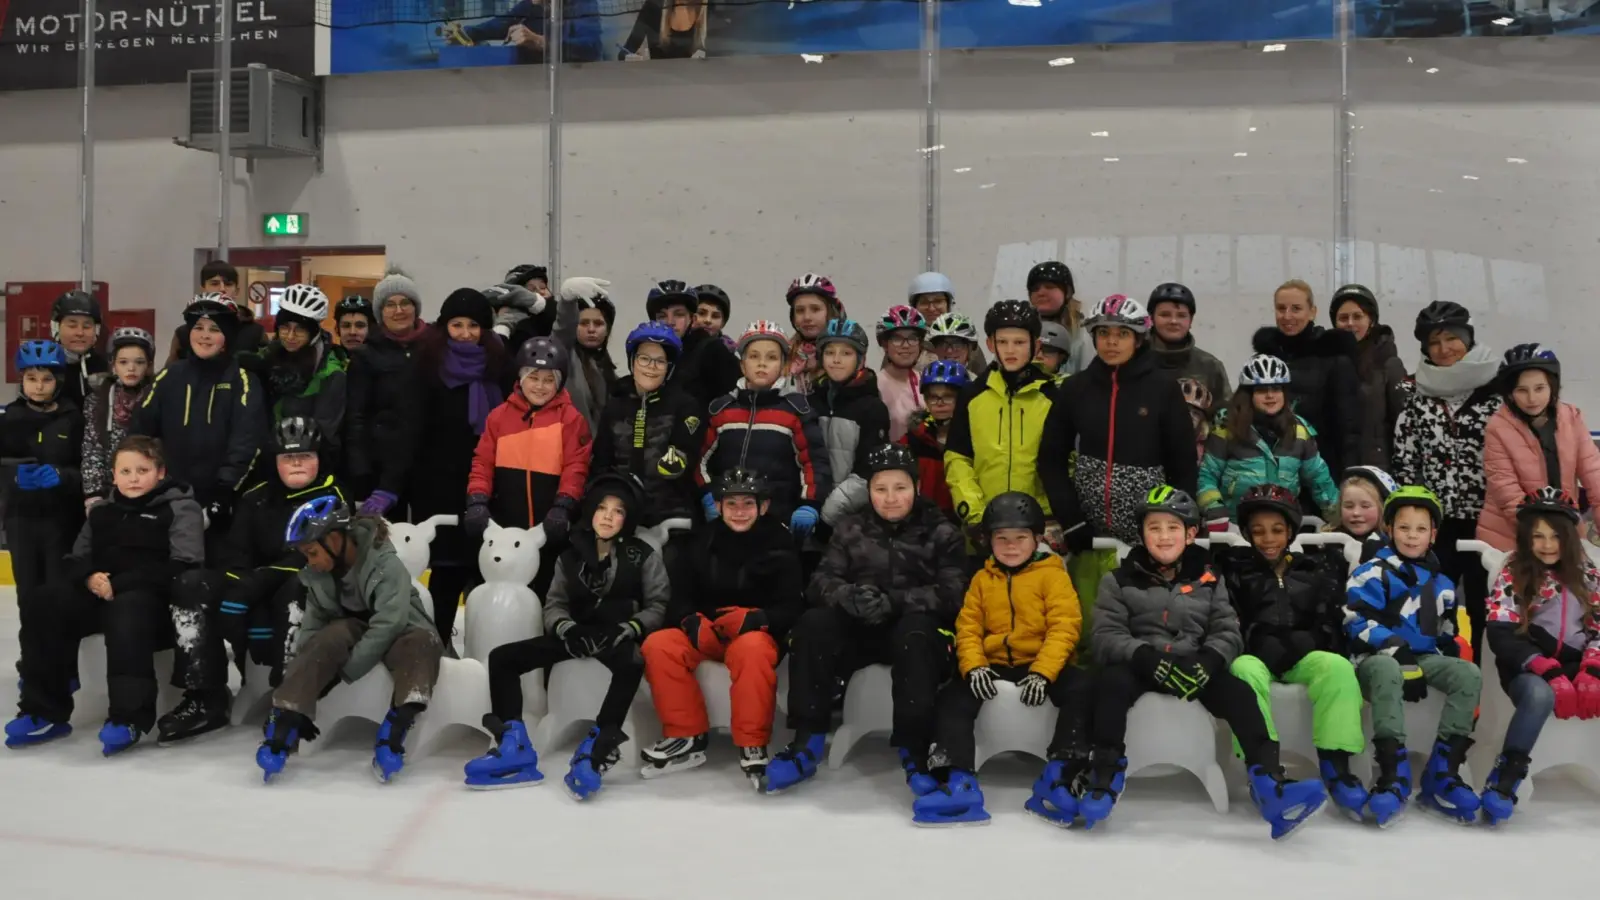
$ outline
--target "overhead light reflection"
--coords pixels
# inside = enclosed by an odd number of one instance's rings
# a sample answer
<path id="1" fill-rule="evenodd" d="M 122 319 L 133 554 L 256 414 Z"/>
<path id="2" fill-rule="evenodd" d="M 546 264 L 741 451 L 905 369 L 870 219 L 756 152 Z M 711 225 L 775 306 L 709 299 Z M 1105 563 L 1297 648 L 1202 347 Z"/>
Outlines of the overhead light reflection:
<path id="1" fill-rule="evenodd" d="M 1476 181 L 1480 180 L 1479 176 L 1471 175 L 1462 175 L 1463 180 Z"/>
<path id="2" fill-rule="evenodd" d="M 1115 163 L 1120 161 L 1120 157 L 1106 157 L 1102 160 L 1107 163 Z"/>
<path id="3" fill-rule="evenodd" d="M 1280 44 L 1268 44 L 1263 47 L 1263 52 L 1267 53 L 1276 52 L 1284 52 L 1287 48 L 1286 44 L 1278 43 Z"/>
<path id="4" fill-rule="evenodd" d="M 1513 164 L 1525 164 L 1529 161 L 1524 158 L 1516 157 L 1507 157 L 1505 162 Z"/>
<path id="5" fill-rule="evenodd" d="M 807 64 L 821 64 L 824 60 L 826 56 L 819 54 L 801 54 L 803 62 Z"/>
<path id="6" fill-rule="evenodd" d="M 1109 137 L 1109 131 L 1095 131 L 1091 132 L 1091 136 L 1096 137 Z"/>
<path id="7" fill-rule="evenodd" d="M 961 174 L 968 173 L 972 171 L 972 167 L 961 167 L 953 169 L 953 173 Z"/>
<path id="8" fill-rule="evenodd" d="M 1248 152 L 1236 152 L 1232 155 L 1236 158 L 1241 158 L 1248 157 Z"/>
<path id="9" fill-rule="evenodd" d="M 1071 57 L 1060 57 L 1048 61 L 1048 65 L 1052 67 L 1058 67 L 1071 65 L 1075 63 L 1075 58 Z"/>
<path id="10" fill-rule="evenodd" d="M 1515 22 L 1514 18 L 1508 16 L 1492 20 L 1492 24 L 1503 27 L 1511 25 Z"/>
<path id="11" fill-rule="evenodd" d="M 1439 73 L 1440 69 L 1436 67 L 1431 67 L 1425 70 L 1425 74 L 1434 74 Z"/>

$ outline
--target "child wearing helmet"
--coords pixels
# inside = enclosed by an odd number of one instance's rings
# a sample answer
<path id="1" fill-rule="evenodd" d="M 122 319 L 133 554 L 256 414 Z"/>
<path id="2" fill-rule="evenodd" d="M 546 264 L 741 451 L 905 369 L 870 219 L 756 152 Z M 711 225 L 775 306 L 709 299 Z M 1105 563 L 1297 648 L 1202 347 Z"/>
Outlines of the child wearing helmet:
<path id="1" fill-rule="evenodd" d="M 925 408 L 915 416 L 901 442 L 910 447 L 918 462 L 918 492 L 959 524 L 964 524 L 955 514 L 955 507 L 945 472 L 945 453 L 952 422 L 961 399 L 972 382 L 969 372 L 960 363 L 939 358 L 924 369 L 919 381 Z"/>
<path id="2" fill-rule="evenodd" d="M 877 386 L 889 416 L 889 440 L 896 441 L 903 437 L 912 415 L 923 407 L 918 384 L 918 368 L 928 324 L 917 310 L 909 306 L 897 305 L 889 309 L 877 324 L 877 342 L 884 351 Z"/>
<path id="3" fill-rule="evenodd" d="M 305 565 L 298 573 L 308 595 L 294 654 L 272 696 L 272 706 L 255 759 L 268 783 L 279 775 L 300 740 L 315 740 L 316 703 L 331 684 L 356 682 L 382 663 L 392 678 L 391 707 L 377 733 L 371 771 L 380 782 L 389 783 L 403 768 L 404 741 L 417 716 L 427 708 L 439 673 L 444 648 L 417 588 L 389 538 L 387 523 L 380 518 L 352 514 L 350 507 L 336 496 L 322 496 L 304 503 L 291 514 L 285 540 L 305 557 Z"/>
<path id="4" fill-rule="evenodd" d="M 665 737 L 642 752 L 645 778 L 651 778 L 704 764 L 710 726 L 704 697 L 693 673 L 704 660 L 726 661 L 731 678 L 731 729 L 742 772 L 757 790 L 763 789 L 775 707 L 779 650 L 792 626 L 805 609 L 804 584 L 796 542 L 775 514 L 767 480 L 754 470 L 735 466 L 718 472 L 712 492 L 716 515 L 708 525 L 696 531 L 670 573 L 672 593 L 663 628 L 647 636 L 642 646 L 646 676 Z"/>
<path id="5" fill-rule="evenodd" d="M 1047 261 L 1036 265 L 1027 273 L 1026 284 L 1028 301 L 1038 312 L 1041 320 L 1055 322 L 1065 327 L 1073 348 L 1062 370 L 1069 375 L 1082 371 L 1094 357 L 1095 353 L 1090 333 L 1085 327 L 1080 301 L 1076 298 L 1074 277 L 1069 268 L 1059 261 Z"/>
<path id="6" fill-rule="evenodd" d="M 1498 825 L 1512 818 L 1520 782 L 1530 774 L 1531 754 L 1544 724 L 1552 714 L 1559 719 L 1600 719 L 1600 609 L 1600 572 L 1585 552 L 1578 529 L 1580 515 L 1574 498 L 1567 492 L 1549 485 L 1526 496 L 1518 508 L 1516 546 L 1501 568 L 1489 598 L 1487 636 L 1502 687 L 1514 707 L 1498 758 L 1480 797 L 1487 822 Z"/>
<path id="7" fill-rule="evenodd" d="M 1091 731 L 1093 747 L 1089 772 L 1077 808 L 1089 828 L 1109 816 L 1123 787 L 1127 765 L 1124 742 L 1129 710 L 1146 693 L 1156 693 L 1198 703 L 1231 727 L 1248 770 L 1252 798 L 1276 841 L 1303 825 L 1326 801 L 1324 786 L 1317 780 L 1289 781 L 1280 763 L 1278 742 L 1271 736 L 1252 688 L 1228 669 L 1245 647 L 1239 621 L 1226 588 L 1209 566 L 1206 552 L 1194 545 L 1200 522 L 1199 508 L 1188 494 L 1165 484 L 1151 489 L 1136 510 L 1141 541 L 1101 583 L 1092 626 L 1093 652 L 1102 669 L 1097 673 Z"/>
<path id="8" fill-rule="evenodd" d="M 881 443 L 864 454 L 869 500 L 861 510 L 840 518 L 807 590 L 811 606 L 800 618 L 790 638 L 789 724 L 795 731 L 794 741 L 774 758 L 767 772 L 767 791 L 781 792 L 815 775 L 832 721 L 836 683 L 867 664 L 887 663 L 891 669 L 893 716 L 892 744 L 897 750 L 914 796 L 931 790 L 926 763 L 935 728 L 935 696 L 947 675 L 949 645 L 945 637 L 959 609 L 966 571 L 961 530 L 916 492 L 914 456 L 904 446 Z"/>
<path id="9" fill-rule="evenodd" d="M 1577 497 L 1579 483 L 1588 490 L 1592 506 L 1600 508 L 1600 452 L 1592 440 L 1582 412 L 1575 406 L 1560 399 L 1561 364 L 1552 348 L 1537 344 L 1522 344 L 1507 350 L 1499 371 L 1499 387 L 1505 402 L 1492 414 L 1485 429 L 1483 454 L 1486 494 L 1477 525 L 1476 537 L 1505 552 L 1516 546 L 1516 511 L 1523 497 L 1551 485 Z"/>
<path id="10" fill-rule="evenodd" d="M 305 563 L 297 548 L 285 546 L 283 536 L 295 509 L 319 497 L 332 497 L 347 504 L 350 499 L 324 464 L 321 435 L 315 421 L 291 416 L 275 427 L 270 459 L 257 481 L 241 494 L 226 535 L 204 567 L 180 574 L 173 588 L 173 620 L 179 639 L 179 665 L 185 688 L 184 702 L 157 722 L 162 746 L 195 738 L 228 724 L 229 702 L 227 660 L 223 647 L 230 646 L 243 671 L 245 655 L 270 669 L 269 682 L 275 685 L 283 678 L 283 665 L 293 649 L 304 605 L 304 587 L 294 575 Z"/>
<path id="11" fill-rule="evenodd" d="M 1404 703 L 1422 701 L 1432 689 L 1444 693 L 1444 703 L 1430 757 L 1420 780 L 1419 803 L 1463 824 L 1476 821 L 1481 800 L 1462 780 L 1459 770 L 1470 747 L 1481 683 L 1479 668 L 1470 661 L 1470 622 L 1457 600 L 1456 585 L 1444 574 L 1432 549 L 1444 514 L 1438 497 L 1424 486 L 1404 485 L 1389 494 L 1383 513 L 1392 540 L 1351 574 L 1345 591 L 1344 628 L 1363 694 L 1370 704 L 1377 772 L 1365 810 L 1365 817 L 1382 827 L 1402 812 L 1413 788 L 1406 742 Z"/>
<path id="12" fill-rule="evenodd" d="M 323 455 L 333 466 L 342 463 L 348 351 L 336 344 L 322 326 L 332 310 L 328 297 L 319 289 L 309 284 L 294 284 L 286 287 L 274 320 L 274 336 L 260 352 L 240 355 L 239 362 L 265 385 L 266 401 L 272 413 L 273 426 L 289 417 L 314 419 L 323 438 Z"/>
<path id="13" fill-rule="evenodd" d="M 1210 396 L 1217 398 L 1231 396 L 1231 391 L 1225 366 L 1216 356 L 1198 347 L 1192 332 L 1197 306 L 1193 292 L 1185 284 L 1169 282 L 1157 286 L 1150 294 L 1147 304 L 1152 320 L 1151 345 L 1162 373 L 1177 381 L 1192 379 L 1203 385 Z"/>
<path id="14" fill-rule="evenodd" d="M 1071 353 L 1073 343 L 1064 326 L 1054 322 L 1042 322 L 1039 348 L 1034 362 L 1058 383 L 1071 373 L 1063 371 Z"/>
<path id="15" fill-rule="evenodd" d="M 956 515 L 975 537 L 989 499 L 1011 490 L 1019 490 L 1035 498 L 1050 518 L 1050 507 L 1039 475 L 1044 467 L 1040 447 L 1041 436 L 1054 399 L 1049 378 L 1034 364 L 1040 330 L 1039 313 L 1021 300 L 1001 300 L 984 315 L 987 344 L 996 359 L 983 380 L 972 384 L 963 394 L 949 426 L 944 459 L 948 483 Z"/>
<path id="16" fill-rule="evenodd" d="M 1198 477 L 1199 499 L 1210 531 L 1224 531 L 1246 490 L 1262 484 L 1276 484 L 1294 491 L 1303 491 L 1311 497 L 1325 520 L 1333 520 L 1339 492 L 1319 451 L 1318 440 L 1306 421 L 1295 414 L 1288 401 L 1289 366 L 1274 357 L 1257 355 L 1242 369 L 1239 387 L 1208 438 Z"/>
<path id="17" fill-rule="evenodd" d="M 948 312 L 932 319 L 927 334 L 927 348 L 919 365 L 919 373 L 925 371 L 927 366 L 941 359 L 961 364 L 974 379 L 981 380 L 987 369 L 988 364 L 981 349 L 977 330 L 969 316 L 962 313 Z"/>
<path id="18" fill-rule="evenodd" d="M 929 271 L 920 274 L 912 280 L 908 289 L 908 304 L 917 310 L 927 322 L 933 322 L 945 315 L 950 314 L 954 305 L 954 290 L 952 281 L 942 273 Z"/>
<path id="19" fill-rule="evenodd" d="M 594 474 L 622 469 L 641 483 L 642 493 L 639 504 L 629 512 L 635 526 L 651 528 L 671 518 L 696 519 L 702 512 L 693 472 L 699 460 L 706 422 L 705 410 L 690 395 L 670 385 L 669 377 L 683 347 L 678 337 L 668 325 L 646 321 L 629 333 L 625 343 L 629 372 L 616 382 L 598 423 L 590 472 Z M 674 545 L 683 538 L 674 536 Z"/>
<path id="20" fill-rule="evenodd" d="M 669 376 L 669 383 L 704 405 L 736 388 L 740 375 L 739 358 L 717 337 L 705 330 L 694 326 L 694 316 L 700 300 L 683 281 L 668 280 L 658 283 L 649 293 L 646 305 L 648 319 L 671 326 L 682 342 L 682 350 Z"/>
<path id="21" fill-rule="evenodd" d="M 80 472 L 84 422 L 80 408 L 64 395 L 64 386 L 71 376 L 65 350 L 54 341 L 28 340 L 20 343 L 12 361 L 22 383 L 17 398 L 5 406 L 0 417 L 0 469 L 3 473 L 4 526 L 22 616 L 27 617 L 47 583 L 61 580 L 64 559 L 85 517 Z"/>
<path id="22" fill-rule="evenodd" d="M 535 337 L 523 344 L 516 354 L 517 387 L 503 404 L 490 413 L 475 452 L 467 487 L 467 504 L 462 523 L 470 533 L 481 536 L 491 520 L 502 527 L 528 529 L 543 525 L 547 548 L 532 587 L 542 597 L 554 575 L 554 562 L 565 547 L 572 516 L 583 494 L 590 468 L 592 437 L 586 420 L 574 406 L 564 383 L 569 370 L 567 349 L 553 337 Z"/>
<path id="23" fill-rule="evenodd" d="M 1325 530 L 1346 535 L 1361 542 L 1360 562 L 1367 562 L 1388 537 L 1383 515 L 1384 504 L 1389 495 L 1400 486 L 1387 472 L 1374 466 L 1354 466 L 1344 472 L 1339 487 L 1339 501 L 1334 517 L 1327 522 Z M 1343 558 L 1343 551 L 1339 550 L 1337 556 Z"/>
<path id="24" fill-rule="evenodd" d="M 81 454 L 83 490 L 86 505 L 108 496 L 111 486 L 111 457 L 115 448 L 126 434 L 143 399 L 150 389 L 153 374 L 154 346 L 152 334 L 138 327 L 121 327 L 114 331 L 111 338 L 112 376 L 95 387 L 86 400 Z"/>
<path id="25" fill-rule="evenodd" d="M 792 386 L 802 394 L 810 391 L 821 368 L 821 358 L 815 342 L 825 330 L 828 321 L 845 317 L 844 307 L 829 276 L 807 273 L 792 281 L 786 293 L 790 322 L 794 332 L 790 342 L 788 375 Z"/>
<path id="26" fill-rule="evenodd" d="M 109 368 L 107 359 L 97 348 L 102 326 L 102 316 L 99 303 L 93 294 L 80 290 L 70 290 L 56 299 L 51 307 L 51 339 L 62 346 L 68 364 L 60 376 L 61 397 L 80 410 L 84 408 L 89 393 L 104 380 Z"/>
<path id="27" fill-rule="evenodd" d="M 488 659 L 491 711 L 485 724 L 498 740 L 495 748 L 465 765 L 466 786 L 480 790 L 542 783 L 537 754 L 524 721 L 521 680 L 529 672 L 546 671 L 564 660 L 594 658 L 610 670 L 610 682 L 592 728 L 579 746 L 563 783 L 575 799 L 587 799 L 602 788 L 602 776 L 620 760 L 620 747 L 629 739 L 622 729 L 645 672 L 639 643 L 662 625 L 672 586 L 660 551 L 634 533 L 643 501 L 638 481 L 626 473 L 603 472 L 590 482 L 569 547 L 562 553 L 543 609 L 544 635 L 495 647 Z"/>
<path id="28" fill-rule="evenodd" d="M 1027 811 L 1057 826 L 1070 827 L 1078 814 L 1074 786 L 1088 767 L 1089 675 L 1075 665 L 1083 623 L 1076 593 L 1058 558 L 1043 545 L 1044 513 L 1036 500 L 1025 493 L 1007 492 L 991 500 L 982 518 L 989 559 L 969 583 L 955 626 L 955 651 L 959 677 L 947 683 L 938 695 L 937 738 L 929 759 L 930 775 L 939 786 L 914 800 L 914 822 L 923 825 L 946 825 L 989 820 L 978 784 L 974 725 L 984 704 L 1001 695 L 1001 684 L 1011 685 L 1025 707 L 1041 707 L 1048 701 L 1058 709 L 1045 767 L 1033 785 L 1033 794 L 1025 804 Z"/>
<path id="29" fill-rule="evenodd" d="M 816 343 L 822 360 L 822 374 L 808 397 L 815 410 L 835 483 L 821 505 L 821 521 L 831 529 L 846 514 L 858 512 L 867 505 L 868 451 L 886 442 L 891 429 L 889 413 L 880 395 L 877 374 L 867 366 L 867 334 L 860 324 L 850 319 L 831 319 Z"/>
<path id="30" fill-rule="evenodd" d="M 377 328 L 377 317 L 369 298 L 352 294 L 340 300 L 334 310 L 335 334 L 339 343 L 347 352 L 365 344 L 368 337 Z"/>
<path id="31" fill-rule="evenodd" d="M 80 639 L 87 634 L 104 634 L 109 712 L 99 736 L 105 756 L 129 749 L 155 726 L 158 686 L 153 657 L 170 631 L 168 601 L 175 576 L 203 564 L 202 513 L 187 485 L 167 477 L 160 441 L 133 435 L 125 439 L 114 454 L 114 489 L 108 501 L 93 505 L 64 562 L 62 576 L 48 584 L 21 613 L 19 673 L 22 679 L 18 717 L 5 727 L 7 746 L 20 747 L 69 735 Z M 75 501 L 61 505 L 82 509 Z"/>
<path id="32" fill-rule="evenodd" d="M 747 328 L 737 344 L 743 381 L 738 389 L 714 400 L 708 407 L 709 418 L 695 476 L 707 520 L 716 519 L 718 507 L 713 487 L 722 473 L 736 468 L 756 471 L 765 479 L 772 517 L 788 524 L 796 539 L 803 541 L 817 524 L 822 503 L 830 494 L 835 478 L 815 409 L 803 394 L 784 392 L 778 384 L 788 368 L 789 342 L 776 322 L 758 319 Z"/>
<path id="33" fill-rule="evenodd" d="M 1312 701 L 1312 735 L 1322 778 L 1333 803 L 1344 813 L 1360 820 L 1367 800 L 1367 790 L 1350 771 L 1350 758 L 1364 749 L 1361 693 L 1353 666 L 1345 653 L 1342 622 L 1346 568 L 1340 555 L 1332 566 L 1326 554 L 1291 548 L 1301 525 L 1301 512 L 1294 492 L 1276 484 L 1259 484 L 1246 491 L 1236 507 L 1246 547 L 1215 546 L 1212 558 L 1240 620 L 1244 649 L 1228 670 L 1253 688 L 1270 738 L 1277 739 L 1272 710 L 1271 686 L 1276 683 L 1304 685 Z"/>

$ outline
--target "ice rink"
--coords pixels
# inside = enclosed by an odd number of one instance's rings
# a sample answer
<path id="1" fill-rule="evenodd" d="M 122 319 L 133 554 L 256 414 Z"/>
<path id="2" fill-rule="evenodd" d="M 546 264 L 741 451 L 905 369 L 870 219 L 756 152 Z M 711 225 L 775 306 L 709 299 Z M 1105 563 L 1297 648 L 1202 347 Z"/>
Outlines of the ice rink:
<path id="1" fill-rule="evenodd" d="M 541 748 L 548 783 L 538 788 L 477 793 L 461 787 L 461 765 L 485 745 L 465 738 L 429 758 L 411 760 L 397 784 L 378 785 L 367 768 L 374 729 L 340 731 L 319 754 L 293 759 L 279 783 L 264 786 L 252 757 L 260 732 L 238 727 L 191 746 L 161 750 L 151 742 L 107 761 L 94 737 L 100 722 L 80 718 L 67 740 L 25 751 L 0 751 L 0 851 L 6 900 L 58 898 L 434 898 L 663 898 L 1036 898 L 1072 896 L 1169 898 L 1507 896 L 1551 895 L 1592 883 L 1588 854 L 1600 829 L 1600 798 L 1558 776 L 1540 777 L 1538 797 L 1504 830 L 1459 827 L 1416 811 L 1385 833 L 1325 813 L 1284 843 L 1273 844 L 1243 791 L 1235 787 L 1229 814 L 1215 814 L 1198 781 L 1188 776 L 1133 780 L 1109 825 L 1093 834 L 1052 829 L 1021 810 L 1040 763 L 1024 757 L 998 757 L 980 773 L 993 820 L 990 826 L 927 830 L 910 825 L 909 794 L 883 738 L 864 740 L 846 767 L 784 796 L 758 797 L 739 775 L 726 734 L 714 739 L 711 763 L 698 770 L 643 783 L 631 761 L 614 771 L 604 792 L 586 805 L 573 802 L 558 784 L 573 746 Z M 0 602 L 0 661 L 10 673 L 17 655 L 15 595 L 7 588 Z M 6 715 L 14 710 L 14 680 L 6 677 Z"/>

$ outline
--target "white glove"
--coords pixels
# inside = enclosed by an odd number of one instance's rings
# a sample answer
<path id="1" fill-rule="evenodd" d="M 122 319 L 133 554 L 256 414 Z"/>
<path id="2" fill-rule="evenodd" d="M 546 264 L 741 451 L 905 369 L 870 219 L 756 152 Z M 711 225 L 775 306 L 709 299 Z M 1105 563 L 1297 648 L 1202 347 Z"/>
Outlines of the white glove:
<path id="1" fill-rule="evenodd" d="M 1042 706 L 1046 701 L 1049 683 L 1044 677 L 1036 673 L 1030 673 L 1018 682 L 1021 695 L 1021 699 L 1025 706 L 1032 707 Z"/>
<path id="2" fill-rule="evenodd" d="M 604 287 L 609 286 L 610 282 L 606 280 L 582 276 L 576 276 L 565 279 L 562 283 L 560 289 L 561 299 L 570 301 L 603 299 L 607 296 Z"/>
<path id="3" fill-rule="evenodd" d="M 971 670 L 967 677 L 970 689 L 976 698 L 982 701 L 992 700 L 998 695 L 994 671 L 989 667 L 985 666 Z"/>

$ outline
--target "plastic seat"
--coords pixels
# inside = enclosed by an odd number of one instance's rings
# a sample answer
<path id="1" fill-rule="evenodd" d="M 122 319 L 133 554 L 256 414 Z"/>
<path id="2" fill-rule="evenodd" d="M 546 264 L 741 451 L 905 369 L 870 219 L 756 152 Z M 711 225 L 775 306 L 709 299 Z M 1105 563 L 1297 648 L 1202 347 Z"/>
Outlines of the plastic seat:
<path id="1" fill-rule="evenodd" d="M 836 769 L 841 767 L 855 745 L 863 738 L 871 734 L 891 732 L 893 725 L 893 706 L 891 690 L 891 669 L 887 664 L 871 664 L 857 671 L 850 678 L 845 695 L 842 723 L 833 735 L 828 756 L 828 767 Z"/>
<path id="2" fill-rule="evenodd" d="M 80 643 L 78 669 L 80 688 L 74 697 L 75 705 L 74 718 L 83 717 L 101 721 L 106 715 L 109 705 L 105 640 L 101 633 L 85 637 Z M 169 649 L 156 652 L 153 657 L 158 689 L 157 711 L 163 713 L 170 710 L 181 701 L 183 689 L 172 684 L 175 661 L 175 652 Z"/>
<path id="3" fill-rule="evenodd" d="M 533 732 L 534 747 L 542 754 L 547 754 L 571 741 L 593 724 L 610 684 L 611 672 L 596 659 L 578 659 L 561 662 L 552 667 L 549 678 L 548 711 L 539 721 Z M 639 729 L 653 723 L 653 717 L 639 715 L 640 698 L 648 696 L 647 689 L 642 687 L 623 723 L 623 729 L 630 739 L 620 748 L 621 758 L 627 765 L 620 765 L 616 771 L 626 769 L 636 773 L 638 769 L 633 763 L 639 759 L 639 747 L 653 742 L 653 736 Z"/>
<path id="4" fill-rule="evenodd" d="M 1535 775 L 1555 769 L 1570 769 L 1577 780 L 1591 790 L 1600 793 L 1600 723 L 1575 719 L 1560 720 L 1552 716 L 1546 722 L 1532 751 L 1528 778 L 1524 779 L 1518 791 L 1518 806 L 1525 807 L 1534 796 Z M 1471 753 L 1474 762 L 1486 780 L 1502 748 L 1505 734 L 1515 710 L 1511 700 L 1502 687 L 1495 668 L 1493 655 L 1485 641 L 1484 680 L 1480 718 L 1476 733 L 1478 742 Z M 1482 783 L 1474 783 L 1474 788 L 1483 788 Z"/>
<path id="5" fill-rule="evenodd" d="M 649 544 L 659 552 L 670 537 L 671 533 L 682 530 L 686 530 L 692 527 L 692 520 L 685 518 L 671 518 L 663 521 L 652 527 L 636 529 L 635 534 Z"/>
<path id="6" fill-rule="evenodd" d="M 1306 686 L 1276 683 L 1270 686 L 1271 707 L 1281 753 L 1294 755 L 1307 762 L 1314 768 L 1320 764 L 1313 738 L 1314 709 Z"/>
<path id="7" fill-rule="evenodd" d="M 499 646 L 544 635 L 541 600 L 529 586 L 539 569 L 541 548 L 547 543 L 542 525 L 531 529 L 503 528 L 490 522 L 479 552 L 479 567 L 485 581 L 469 593 L 464 614 L 464 656 L 483 663 L 486 673 L 490 653 Z M 547 707 L 546 683 L 543 672 L 530 672 L 523 676 L 522 685 L 525 711 L 535 716 L 545 715 Z"/>
<path id="8" fill-rule="evenodd" d="M 1201 781 L 1217 812 L 1226 813 L 1230 807 L 1227 783 L 1218 757 L 1218 734 L 1215 722 L 1201 704 L 1157 694 L 1145 694 L 1130 711 L 1126 736 L 1127 772 L 1129 777 L 1134 777 L 1143 770 L 1159 767 L 1174 767 L 1191 773 Z"/>
<path id="9" fill-rule="evenodd" d="M 980 769 L 991 758 L 1004 752 L 1019 752 L 1043 759 L 1046 754 L 1053 732 L 1057 708 L 1049 704 L 1038 707 L 1027 707 L 1020 701 L 1020 690 L 1010 682 L 997 681 L 997 697 L 983 704 L 974 726 L 975 755 L 974 760 L 975 770 Z M 888 667 L 877 667 L 883 669 L 884 684 L 888 679 Z"/>
<path id="10" fill-rule="evenodd" d="M 408 758 L 418 758 L 432 753 L 445 731 L 453 726 L 464 726 L 487 736 L 480 719 L 489 711 L 487 670 L 475 660 L 441 660 L 440 673 L 428 708 L 418 719 L 406 743 Z M 381 725 L 391 707 L 393 682 L 388 670 L 381 663 L 353 684 L 341 684 L 319 701 L 315 721 L 322 734 L 318 740 L 300 743 L 300 755 L 310 755 L 328 743 L 344 722 L 352 719 Z"/>

